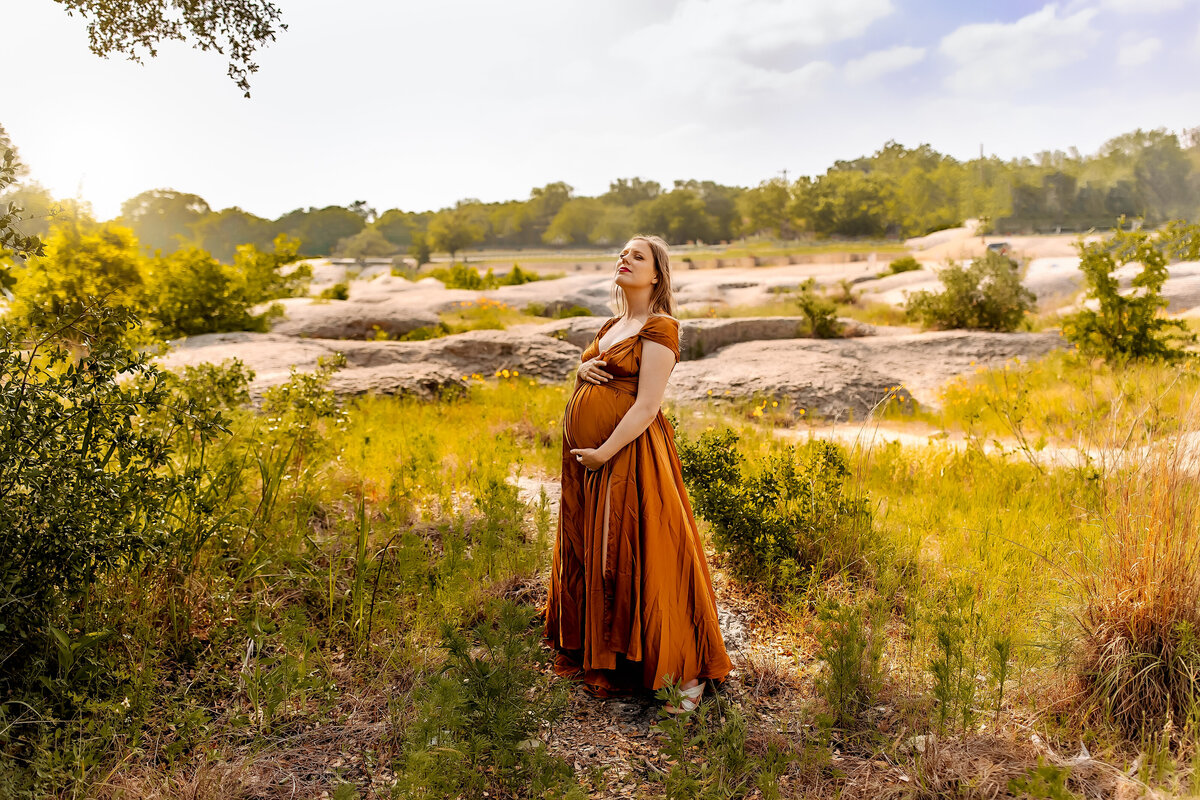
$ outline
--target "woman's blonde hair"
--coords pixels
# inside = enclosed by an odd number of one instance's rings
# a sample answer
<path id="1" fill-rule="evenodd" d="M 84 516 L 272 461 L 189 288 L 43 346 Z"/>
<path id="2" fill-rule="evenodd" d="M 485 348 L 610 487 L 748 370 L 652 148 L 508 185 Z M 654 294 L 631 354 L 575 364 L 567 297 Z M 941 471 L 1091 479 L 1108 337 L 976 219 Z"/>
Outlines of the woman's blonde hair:
<path id="1" fill-rule="evenodd" d="M 637 234 L 629 238 L 629 242 L 640 239 L 648 244 L 652 252 L 658 279 L 652 290 L 650 300 L 650 313 L 664 313 L 676 316 L 676 306 L 671 284 L 669 245 L 665 240 L 656 235 Z M 612 302 L 618 316 L 623 316 L 628 312 L 624 289 L 614 282 L 611 289 Z"/>

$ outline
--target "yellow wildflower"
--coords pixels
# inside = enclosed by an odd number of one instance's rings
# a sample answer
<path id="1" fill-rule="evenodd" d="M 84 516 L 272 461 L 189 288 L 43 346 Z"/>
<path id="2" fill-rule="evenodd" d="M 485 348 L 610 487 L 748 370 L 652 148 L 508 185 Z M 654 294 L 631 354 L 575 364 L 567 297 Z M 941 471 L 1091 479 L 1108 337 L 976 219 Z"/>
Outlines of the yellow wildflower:
<path id="1" fill-rule="evenodd" d="M 512 374 L 514 377 L 519 375 L 519 371 L 514 369 L 512 372 Z"/>
<path id="2" fill-rule="evenodd" d="M 708 391 L 707 389 L 707 395 L 710 396 L 714 393 L 713 392 L 710 388 Z"/>
<path id="3" fill-rule="evenodd" d="M 508 369 L 504 369 L 500 372 L 504 378 L 506 378 L 510 377 L 510 372 Z"/>
<path id="4" fill-rule="evenodd" d="M 778 401 L 773 401 L 772 403 L 772 407 L 774 408 L 778 407 Z"/>
<path id="5" fill-rule="evenodd" d="M 752 413 L 752 416 L 756 417 L 760 417 L 764 414 L 763 413 L 761 408 L 755 408 Z"/>

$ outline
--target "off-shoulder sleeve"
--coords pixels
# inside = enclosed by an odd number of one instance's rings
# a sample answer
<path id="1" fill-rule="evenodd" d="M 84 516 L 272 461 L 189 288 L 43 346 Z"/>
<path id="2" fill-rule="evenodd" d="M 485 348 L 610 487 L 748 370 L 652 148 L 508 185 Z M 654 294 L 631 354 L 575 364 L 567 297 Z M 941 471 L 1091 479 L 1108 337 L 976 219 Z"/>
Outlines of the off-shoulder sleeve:
<path id="1" fill-rule="evenodd" d="M 679 328 L 679 321 L 669 316 L 653 315 L 648 320 L 640 334 L 641 338 L 661 344 L 671 350 L 677 363 L 680 359 Z"/>

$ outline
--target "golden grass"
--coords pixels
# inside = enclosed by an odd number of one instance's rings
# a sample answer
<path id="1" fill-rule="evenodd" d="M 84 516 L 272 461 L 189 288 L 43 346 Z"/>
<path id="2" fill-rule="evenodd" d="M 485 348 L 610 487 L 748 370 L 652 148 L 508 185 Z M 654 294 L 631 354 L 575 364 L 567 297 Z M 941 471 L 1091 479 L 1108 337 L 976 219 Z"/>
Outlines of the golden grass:
<path id="1" fill-rule="evenodd" d="M 1197 441 L 1200 419 L 1194 404 L 1182 427 L 1184 436 L 1159 438 L 1148 449 L 1135 453 L 1106 478 L 1100 506 L 1089 527 L 1096 541 L 1084 543 L 1072 578 L 1080 595 L 1074 616 L 1081 637 L 1076 644 L 1076 670 L 1094 708 L 1130 735 L 1140 736 L 1165 727 L 1180 735 L 1190 722 L 1196 736 L 1200 696 L 1200 477 L 1197 472 Z"/>

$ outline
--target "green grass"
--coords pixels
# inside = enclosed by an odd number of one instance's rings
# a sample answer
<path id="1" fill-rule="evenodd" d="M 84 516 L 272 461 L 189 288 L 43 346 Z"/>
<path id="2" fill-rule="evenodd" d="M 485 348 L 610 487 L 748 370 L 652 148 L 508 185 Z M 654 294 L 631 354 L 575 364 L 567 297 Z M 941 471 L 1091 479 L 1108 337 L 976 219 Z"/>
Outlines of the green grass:
<path id="1" fill-rule="evenodd" d="M 1081 434 L 1099 443 L 1131 432 L 1136 441 L 1150 434 L 1169 435 L 1178 431 L 1184 408 L 1200 391 L 1200 364 L 1190 360 L 1181 363 L 1137 362 L 1119 366 L 1085 358 L 1073 351 L 1057 351 L 1032 362 L 1011 361 L 999 367 L 976 367 L 976 373 L 949 381 L 940 391 L 940 409 L 918 408 L 913 418 L 938 427 L 986 437 L 1028 436 L 1030 440 L 1073 444 Z"/>

